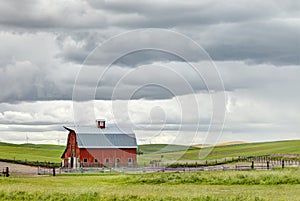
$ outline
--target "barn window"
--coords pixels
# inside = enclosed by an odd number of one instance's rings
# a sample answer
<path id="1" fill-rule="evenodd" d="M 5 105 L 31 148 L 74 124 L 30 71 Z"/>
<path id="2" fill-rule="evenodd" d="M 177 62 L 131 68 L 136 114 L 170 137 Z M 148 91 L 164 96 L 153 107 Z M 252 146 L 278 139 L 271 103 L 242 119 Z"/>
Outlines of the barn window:
<path id="1" fill-rule="evenodd" d="M 109 158 L 106 158 L 105 161 L 107 163 L 109 163 Z"/>
<path id="2" fill-rule="evenodd" d="M 132 158 L 128 158 L 128 163 L 132 163 Z"/>
<path id="3" fill-rule="evenodd" d="M 120 163 L 120 158 L 116 158 L 116 163 Z"/>
<path id="4" fill-rule="evenodd" d="M 95 163 L 98 163 L 98 158 L 96 158 L 94 159 Z"/>
<path id="5" fill-rule="evenodd" d="M 84 158 L 84 162 L 87 162 L 87 158 Z"/>

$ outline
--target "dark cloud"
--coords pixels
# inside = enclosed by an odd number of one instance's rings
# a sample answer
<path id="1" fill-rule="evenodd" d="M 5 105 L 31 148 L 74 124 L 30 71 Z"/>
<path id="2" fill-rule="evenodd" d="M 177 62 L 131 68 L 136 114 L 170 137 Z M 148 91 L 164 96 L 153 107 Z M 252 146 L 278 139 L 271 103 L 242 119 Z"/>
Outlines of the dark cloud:
<path id="1" fill-rule="evenodd" d="M 163 113 L 153 112 L 153 117 L 145 112 L 152 108 L 156 101 L 169 101 L 179 97 L 186 97 L 181 100 L 186 106 L 186 113 L 190 115 L 184 119 L 184 124 L 193 124 L 199 119 L 189 101 L 193 94 L 207 97 L 201 103 L 202 107 L 200 120 L 203 124 L 200 130 L 205 131 L 209 123 L 210 117 L 206 103 L 210 101 L 207 89 L 207 81 L 211 81 L 210 88 L 215 95 L 221 88 L 214 84 L 217 80 L 214 72 L 208 66 L 210 58 L 197 55 L 198 48 L 192 48 L 191 44 L 163 34 L 153 34 L 149 29 L 121 40 L 110 38 L 133 29 L 154 28 L 165 28 L 188 36 L 206 50 L 214 61 L 223 80 L 228 98 L 226 107 L 228 124 L 225 131 L 230 133 L 252 133 L 260 131 L 269 135 L 272 131 L 288 131 L 290 136 L 299 131 L 299 92 L 300 13 L 300 2 L 295 0 L 281 1 L 240 1 L 230 0 L 225 2 L 213 0 L 195 1 L 144 1 L 138 2 L 127 0 L 121 2 L 111 1 L 82 0 L 66 1 L 11 0 L 0 2 L 0 84 L 1 88 L 0 99 L 0 139 L 17 140 L 21 139 L 14 132 L 24 134 L 29 130 L 35 133 L 35 139 L 52 138 L 51 131 L 61 131 L 60 124 L 72 122 L 72 111 L 70 107 L 74 85 L 81 95 L 82 111 L 93 117 L 94 113 L 86 112 L 85 101 L 92 99 L 101 100 L 112 100 L 114 104 L 130 99 L 135 102 L 136 110 L 131 111 L 133 119 L 141 124 L 155 124 L 152 130 L 160 130 L 160 124 L 155 120 L 166 118 L 167 130 L 176 130 L 180 123 L 180 110 L 175 103 L 167 103 L 168 108 Z M 102 101 L 96 113 L 114 119 L 109 110 L 109 101 Z M 181 55 L 187 55 L 188 61 L 199 65 L 203 71 L 200 76 L 185 62 Z M 88 69 L 83 75 L 80 80 L 76 80 L 77 73 L 82 72 L 82 66 Z M 96 73 L 110 65 L 109 69 L 102 77 Z M 166 133 L 158 139 L 170 140 L 173 136 Z M 128 117 L 120 116 L 121 121 L 129 121 Z M 68 104 L 60 104 L 61 100 L 68 100 Z M 87 119 L 83 116 L 82 121 L 86 123 Z M 186 131 L 190 126 L 182 126 Z M 126 53 L 126 48 L 133 51 Z M 168 52 L 163 49 L 175 50 Z M 290 125 L 288 129 L 283 125 Z"/>
<path id="2" fill-rule="evenodd" d="M 32 29 L 34 30 L 47 29 L 54 30 L 52 29 L 69 28 L 71 29 L 76 28 L 91 28 L 95 27 L 99 28 L 107 26 L 105 12 L 96 11 L 91 8 L 83 1 L 71 1 L 67 2 L 63 1 L 50 2 L 46 1 L 28 0 L 20 2 L 20 1 L 13 0 L 8 2 L 4 1 L 0 2 L 0 23 L 7 27 L 16 28 L 20 28 L 24 30 Z"/>
<path id="3" fill-rule="evenodd" d="M 205 45 L 207 50 L 214 60 L 241 60 L 251 63 L 270 63 L 278 66 L 285 65 L 300 65 L 300 56 L 296 53 L 300 51 L 300 26 L 295 26 L 297 22 L 281 20 L 258 22 L 251 22 L 239 24 L 222 25 L 212 28 L 210 32 L 206 33 L 208 38 L 214 39 L 215 40 Z"/>
<path id="4" fill-rule="evenodd" d="M 129 21 L 120 17 L 119 21 L 116 21 L 119 26 L 128 26 L 132 28 L 143 27 L 163 27 L 167 28 L 181 26 L 194 25 L 207 25 L 225 23 L 233 23 L 247 21 L 258 21 L 277 17 L 285 14 L 296 15 L 297 7 L 300 7 L 299 3 L 292 1 L 281 2 L 267 1 L 262 2 L 236 1 L 228 1 L 224 2 L 216 1 L 192 1 L 186 2 L 180 1 L 176 1 L 171 4 L 167 1 L 147 1 L 139 2 L 128 0 L 120 2 L 110 1 L 102 1 L 88 0 L 91 6 L 99 10 L 108 10 L 112 12 L 116 15 L 122 16 L 132 14 L 136 14 L 136 18 Z"/>
<path id="5" fill-rule="evenodd" d="M 215 60 L 242 60 L 254 63 L 271 63 L 278 66 L 283 65 L 299 64 L 299 58 L 298 54 L 300 45 L 299 38 L 300 33 L 299 26 L 299 16 L 300 2 L 291 0 L 282 2 L 274 1 L 255 2 L 251 1 L 228 1 L 224 2 L 216 1 L 198 1 L 186 2 L 178 1 L 171 4 L 163 1 L 144 2 L 126 1 L 122 2 L 108 1 L 80 1 L 66 2 L 60 1 L 50 6 L 47 2 L 41 1 L 27 0 L 29 1 L 9 1 L 0 3 L 0 24 L 7 30 L 16 30 L 20 28 L 24 31 L 36 30 L 43 30 L 58 33 L 57 41 L 61 48 L 57 55 L 67 61 L 82 63 L 86 57 L 97 45 L 115 34 L 131 29 L 155 27 L 160 28 L 169 28 L 186 34 L 194 39 L 208 51 Z M 165 39 L 150 38 L 151 40 L 166 44 L 181 45 L 178 41 L 172 41 Z M 129 65 L 135 60 L 139 63 L 143 62 L 143 56 L 130 59 Z M 129 39 L 120 45 L 135 45 L 134 39 Z M 111 54 L 117 54 L 119 44 L 107 52 Z M 149 62 L 145 56 L 145 63 Z M 119 30 L 114 32 L 109 30 Z"/>
<path id="6" fill-rule="evenodd" d="M 288 19 L 273 19 L 275 20 L 258 21 L 254 21 L 229 24 L 221 24 L 198 28 L 183 32 L 191 37 L 208 52 L 212 59 L 222 61 L 232 60 L 245 61 L 249 63 L 269 63 L 277 66 L 286 65 L 299 65 L 300 61 L 298 53 L 300 50 L 300 30 L 299 21 Z M 175 50 L 181 47 L 181 51 L 189 54 L 193 61 L 200 61 L 204 58 L 197 57 L 194 49 L 190 49 L 179 40 L 172 38 L 165 38 L 149 34 L 149 37 L 146 37 L 142 40 L 138 40 L 144 36 L 135 36 L 138 38 L 132 38 L 128 37 L 126 41 L 118 41 L 110 46 L 109 49 L 104 49 L 102 53 L 97 54 L 97 58 L 89 58 L 90 63 L 85 64 L 105 63 L 108 58 L 122 56 L 119 51 L 119 47 L 126 46 L 134 48 L 138 43 L 145 44 L 146 48 L 148 43 L 158 44 L 162 47 L 171 47 Z M 61 52 L 59 56 L 75 63 L 82 63 L 89 54 L 96 48 L 99 41 L 104 41 L 104 36 L 100 37 L 88 36 L 91 34 L 86 34 L 86 37 L 72 37 L 73 43 L 68 42 L 69 39 L 64 41 L 60 39 L 59 43 L 64 44 Z M 158 50 L 146 53 L 142 51 L 138 52 L 141 54 L 130 54 L 126 57 L 127 61 L 123 58 L 120 62 L 125 66 L 135 66 L 139 64 L 146 64 L 157 61 L 165 61 L 166 59 L 172 61 L 181 60 L 177 57 L 169 54 L 169 58 L 163 57 L 161 51 Z M 180 28 L 176 29 L 180 32 Z"/>

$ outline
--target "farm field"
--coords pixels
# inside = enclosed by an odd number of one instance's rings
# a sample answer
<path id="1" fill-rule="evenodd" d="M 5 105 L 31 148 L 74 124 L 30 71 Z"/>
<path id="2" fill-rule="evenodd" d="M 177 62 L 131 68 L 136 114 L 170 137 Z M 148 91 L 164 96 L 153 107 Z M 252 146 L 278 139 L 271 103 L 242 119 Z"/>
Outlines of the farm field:
<path id="1" fill-rule="evenodd" d="M 65 146 L 52 145 L 32 144 L 13 144 L 0 142 L 0 159 L 23 160 L 34 161 L 61 162 L 61 161 L 60 157 L 63 152 L 65 148 Z"/>
<path id="2" fill-rule="evenodd" d="M 293 140 L 289 141 L 282 141 L 272 142 L 254 143 L 240 144 L 220 146 L 204 148 L 198 148 L 192 147 L 190 148 L 182 146 L 178 146 L 178 149 L 176 150 L 175 146 L 163 145 L 140 145 L 138 148 L 146 154 L 139 156 L 139 162 L 148 162 L 152 160 L 161 160 L 168 161 L 177 160 L 181 161 L 194 160 L 200 160 L 199 154 L 204 153 L 211 151 L 205 160 L 209 160 L 220 159 L 227 157 L 248 156 L 255 156 L 273 154 L 278 154 L 276 153 L 285 154 L 300 154 L 300 140 Z M 163 158 L 160 157 L 163 155 Z"/>
<path id="3" fill-rule="evenodd" d="M 268 170 L 228 171 L 158 173 L 130 174 L 100 174 L 96 173 L 90 174 L 85 173 L 81 174 L 62 174 L 55 177 L 47 175 L 42 176 L 38 176 L 34 174 L 11 174 L 9 178 L 0 177 L 0 200 L 62 200 L 66 201 L 71 200 L 201 200 L 239 200 L 257 200 L 300 200 L 300 168 L 294 168 L 276 169 Z M 207 158 L 210 159 L 217 159 L 226 157 L 249 156 L 280 153 L 281 154 L 300 154 L 300 140 L 288 141 L 272 142 L 219 146 L 214 148 Z M 37 160 L 42 161 L 59 162 L 61 154 L 64 150 L 65 146 L 49 145 L 41 145 L 27 144 L 19 145 L 4 143 L 0 143 L 0 158 L 9 159 Z M 165 160 L 197 160 L 200 148 L 189 147 L 174 145 L 142 145 L 138 147 L 144 154 L 138 156 L 139 163 L 148 162 L 154 159 Z"/>
<path id="4" fill-rule="evenodd" d="M 106 175 L 108 174 L 92 175 L 65 175 L 54 177 L 48 176 L 0 178 L 0 200 L 240 200 L 299 200 L 300 194 L 300 168 L 292 169 L 280 169 L 265 171 L 230 171 L 182 173 L 162 173 L 140 174 L 128 175 L 118 174 Z"/>
<path id="5" fill-rule="evenodd" d="M 248 156 L 252 156 L 272 154 L 300 154 L 300 140 L 293 140 L 289 141 L 268 142 L 260 143 L 251 143 L 234 145 L 218 146 L 212 148 L 200 148 L 175 145 L 154 144 L 148 145 L 139 145 L 139 150 L 143 152 L 143 155 L 138 155 L 138 163 L 141 164 L 148 163 L 153 160 L 172 161 L 188 161 L 199 160 L 199 153 L 205 152 L 209 149 L 210 153 L 205 159 L 209 160 L 220 159 L 227 157 Z M 21 145 L 5 143 L 0 142 L 0 159 L 38 161 L 43 162 L 43 161 L 59 163 L 61 162 L 60 158 L 66 146 L 34 144 L 21 144 Z"/>

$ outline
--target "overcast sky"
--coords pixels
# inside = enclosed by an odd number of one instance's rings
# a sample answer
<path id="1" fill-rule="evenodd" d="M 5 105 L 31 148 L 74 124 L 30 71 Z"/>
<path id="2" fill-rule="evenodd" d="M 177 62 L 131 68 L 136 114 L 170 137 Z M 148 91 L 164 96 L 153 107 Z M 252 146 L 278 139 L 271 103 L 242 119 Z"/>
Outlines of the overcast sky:
<path id="1" fill-rule="evenodd" d="M 95 117 L 105 118 L 109 123 L 128 123 L 135 129 L 139 143 L 177 143 L 186 144 L 206 143 L 208 138 L 214 138 L 215 142 L 232 141 L 270 141 L 286 139 L 300 139 L 300 1 L 295 0 L 279 1 L 214 1 L 210 0 L 180 1 L 171 0 L 133 1 L 59 0 L 55 1 L 37 0 L 9 1 L 0 1 L 0 141 L 23 143 L 27 140 L 32 143 L 65 143 L 68 132 L 62 129 L 62 125 L 74 125 L 74 119 L 80 124 L 93 124 Z M 215 116 L 224 120 L 224 128 L 217 133 L 207 133 Z M 135 51 L 122 54 L 121 50 L 151 47 L 160 48 Z M 224 101 L 224 119 L 222 109 L 215 105 L 214 97 Z M 198 44 L 198 49 L 186 41 L 193 41 Z M 74 86 L 78 97 L 75 102 L 73 92 Z M 201 70 L 201 75 L 197 74 L 193 66 Z M 88 110 L 93 104 L 93 111 Z M 172 54 L 173 50 L 180 55 Z M 118 58 L 112 62 L 110 58 Z M 222 82 L 224 88 L 218 86 Z"/>

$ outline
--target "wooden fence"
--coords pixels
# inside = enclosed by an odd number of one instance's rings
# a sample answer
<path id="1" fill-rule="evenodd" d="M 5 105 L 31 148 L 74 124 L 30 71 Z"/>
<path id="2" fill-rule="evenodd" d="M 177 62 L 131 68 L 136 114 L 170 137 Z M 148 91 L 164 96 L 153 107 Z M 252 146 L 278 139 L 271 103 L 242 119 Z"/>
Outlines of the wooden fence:
<path id="1" fill-rule="evenodd" d="M 10 175 L 9 171 L 9 167 L 5 167 L 5 169 L 4 167 L 1 173 L 1 175 L 6 176 L 4 177 L 9 177 Z"/>

